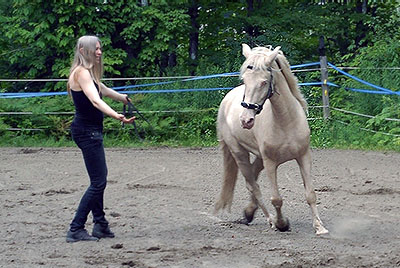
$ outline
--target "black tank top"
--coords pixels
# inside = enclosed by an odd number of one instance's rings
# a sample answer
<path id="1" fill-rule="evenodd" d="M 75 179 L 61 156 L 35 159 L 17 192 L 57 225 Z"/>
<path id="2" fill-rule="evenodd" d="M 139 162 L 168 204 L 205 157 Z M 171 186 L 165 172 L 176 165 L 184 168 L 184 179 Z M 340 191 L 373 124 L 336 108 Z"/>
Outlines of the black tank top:
<path id="1" fill-rule="evenodd" d="M 103 120 L 104 116 L 102 112 L 95 107 L 93 105 L 83 91 L 75 91 L 71 90 L 71 92 L 75 108 L 75 114 L 74 119 L 71 126 L 74 127 L 81 127 L 93 129 L 103 129 Z M 99 88 L 96 82 L 94 82 L 97 90 L 99 91 Z M 100 99 L 102 96 L 100 92 Z"/>

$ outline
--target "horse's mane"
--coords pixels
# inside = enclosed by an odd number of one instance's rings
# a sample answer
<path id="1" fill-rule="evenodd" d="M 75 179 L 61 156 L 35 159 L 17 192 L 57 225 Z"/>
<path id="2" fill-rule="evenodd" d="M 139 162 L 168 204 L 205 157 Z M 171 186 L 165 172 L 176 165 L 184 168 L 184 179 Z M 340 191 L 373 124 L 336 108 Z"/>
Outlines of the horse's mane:
<path id="1" fill-rule="evenodd" d="M 242 65 L 240 69 L 240 78 L 242 78 L 242 76 L 246 70 L 249 65 L 251 65 L 253 70 L 260 70 L 264 72 L 266 72 L 268 66 L 266 65 L 269 54 L 273 51 L 269 48 L 263 47 L 256 47 L 252 49 L 252 53 L 251 54 L 245 61 Z"/>
<path id="2" fill-rule="evenodd" d="M 308 114 L 308 106 L 306 101 L 298 86 L 298 82 L 297 78 L 292 72 L 290 68 L 290 66 L 286 58 L 283 54 L 284 53 L 279 53 L 276 59 L 276 61 L 282 72 L 294 97 L 298 100 L 306 114 Z"/>
<path id="3" fill-rule="evenodd" d="M 275 60 L 276 63 L 284 76 L 293 95 L 301 105 L 304 111 L 308 113 L 307 103 L 300 90 L 298 86 L 298 81 L 292 72 L 289 64 L 286 58 L 280 50 L 279 53 Z M 272 52 L 271 47 L 268 48 L 264 47 L 254 47 L 251 54 L 245 61 L 240 68 L 240 79 L 244 73 L 249 65 L 251 65 L 253 70 L 260 70 L 266 73 L 267 69 L 267 61 L 271 52 Z"/>

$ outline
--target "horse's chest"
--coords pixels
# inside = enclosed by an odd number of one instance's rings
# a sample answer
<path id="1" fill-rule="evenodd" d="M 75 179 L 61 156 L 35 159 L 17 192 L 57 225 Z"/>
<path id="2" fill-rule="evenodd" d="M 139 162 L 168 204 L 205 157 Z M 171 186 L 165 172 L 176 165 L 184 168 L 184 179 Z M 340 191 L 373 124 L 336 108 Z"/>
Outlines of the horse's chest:
<path id="1" fill-rule="evenodd" d="M 268 140 L 263 142 L 260 147 L 262 156 L 271 159 L 278 161 L 285 161 L 296 158 L 304 153 L 309 148 L 309 143 L 307 138 L 301 139 L 282 139 L 282 137 L 279 139 L 274 139 Z"/>

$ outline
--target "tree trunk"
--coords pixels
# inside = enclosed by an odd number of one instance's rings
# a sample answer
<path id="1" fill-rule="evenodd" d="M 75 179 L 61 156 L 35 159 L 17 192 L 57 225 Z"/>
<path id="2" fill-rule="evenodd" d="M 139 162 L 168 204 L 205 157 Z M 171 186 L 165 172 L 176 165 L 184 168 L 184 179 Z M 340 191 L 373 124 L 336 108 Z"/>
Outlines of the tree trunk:
<path id="1" fill-rule="evenodd" d="M 247 17 L 251 17 L 254 11 L 254 4 L 253 0 L 246 0 L 247 4 Z M 246 22 L 245 30 L 247 34 L 251 37 L 250 39 L 255 36 L 255 31 L 254 26 Z M 254 44 L 250 44 L 251 46 Z"/>
<path id="2" fill-rule="evenodd" d="M 191 23 L 191 27 L 189 35 L 189 67 L 190 75 L 195 75 L 198 64 L 198 57 L 199 35 L 199 24 L 197 20 L 197 19 L 199 15 L 199 10 L 198 12 L 199 5 L 197 0 L 192 0 L 189 7 L 188 13 L 190 17 Z"/>
<path id="3" fill-rule="evenodd" d="M 253 41 L 260 35 L 259 27 L 252 24 L 247 21 L 245 23 L 244 29 L 245 27 L 245 32 L 248 34 L 250 42 L 249 46 L 254 46 L 257 44 Z M 260 8 L 261 8 L 261 1 L 259 0 L 246 0 L 247 4 L 247 17 L 249 18 L 253 16 L 254 16 L 254 11 Z"/>
<path id="4" fill-rule="evenodd" d="M 356 25 L 356 31 L 357 35 L 355 39 L 355 44 L 357 49 L 361 47 L 366 47 L 368 42 L 367 40 L 364 40 L 368 31 L 370 31 L 370 30 L 369 26 L 365 24 L 361 19 Z M 363 0 L 362 2 L 356 2 L 356 6 L 355 9 L 357 13 L 360 13 L 365 14 L 370 13 L 373 17 L 376 9 L 376 7 L 368 7 L 368 5 L 367 0 Z"/>
<path id="5" fill-rule="evenodd" d="M 177 44 L 175 40 L 171 41 L 170 42 L 168 51 L 165 51 L 161 53 L 160 64 L 160 76 L 164 75 L 166 73 L 166 69 L 175 67 L 177 63 L 177 56 L 176 54 Z"/>

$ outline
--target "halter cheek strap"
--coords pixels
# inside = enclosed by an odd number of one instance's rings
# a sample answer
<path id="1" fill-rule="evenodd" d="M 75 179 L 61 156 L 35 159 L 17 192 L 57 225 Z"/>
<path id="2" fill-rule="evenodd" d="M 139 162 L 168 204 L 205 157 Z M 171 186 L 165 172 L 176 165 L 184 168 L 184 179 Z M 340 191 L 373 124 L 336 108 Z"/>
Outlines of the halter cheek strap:
<path id="1" fill-rule="evenodd" d="M 243 96 L 243 99 L 240 105 L 247 109 L 252 109 L 256 111 L 256 114 L 258 114 L 262 111 L 264 103 L 266 102 L 266 100 L 272 97 L 274 93 L 273 86 L 273 78 L 271 66 L 266 69 L 271 73 L 270 77 L 269 84 L 266 97 L 262 102 L 261 104 L 253 103 L 248 103 L 244 101 L 245 97 L 245 93 Z M 249 69 L 253 69 L 253 66 L 250 65 L 246 67 Z"/>

